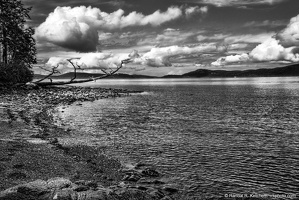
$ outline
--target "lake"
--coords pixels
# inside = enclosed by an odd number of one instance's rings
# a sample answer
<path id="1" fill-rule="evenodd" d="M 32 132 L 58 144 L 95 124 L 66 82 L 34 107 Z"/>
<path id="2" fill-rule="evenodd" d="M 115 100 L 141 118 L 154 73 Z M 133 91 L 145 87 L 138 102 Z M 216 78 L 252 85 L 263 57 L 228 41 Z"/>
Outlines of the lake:
<path id="1" fill-rule="evenodd" d="M 168 181 L 178 184 L 189 196 L 194 198 L 221 197 L 230 194 L 283 195 L 298 193 L 299 169 L 299 77 L 277 78 L 222 78 L 200 79 L 162 79 L 106 80 L 84 84 L 86 86 L 112 88 L 124 88 L 132 90 L 143 90 L 143 93 L 112 99 L 104 99 L 93 102 L 84 102 L 82 106 L 69 106 L 61 116 L 66 123 L 79 131 L 76 135 L 64 138 L 65 141 L 72 143 L 82 143 L 106 148 L 106 153 L 126 163 L 150 163 L 154 165 L 164 174 Z"/>

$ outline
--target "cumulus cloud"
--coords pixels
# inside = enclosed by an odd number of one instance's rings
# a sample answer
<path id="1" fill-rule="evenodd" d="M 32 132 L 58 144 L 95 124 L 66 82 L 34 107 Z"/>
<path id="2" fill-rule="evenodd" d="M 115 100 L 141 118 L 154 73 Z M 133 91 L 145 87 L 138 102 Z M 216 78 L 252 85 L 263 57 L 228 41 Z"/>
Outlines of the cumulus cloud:
<path id="1" fill-rule="evenodd" d="M 297 46 L 299 46 L 299 15 L 296 16 L 290 19 L 290 21 L 286 28 L 281 31 L 277 34 L 277 39 L 280 40 L 281 44 L 286 47 Z"/>
<path id="2" fill-rule="evenodd" d="M 68 64 L 70 64 L 67 60 L 66 58 L 58 57 L 52 57 L 46 62 L 46 66 L 49 67 L 58 67 L 57 69 L 70 68 L 72 67 Z"/>
<path id="3" fill-rule="evenodd" d="M 221 66 L 229 64 L 234 64 L 244 62 L 246 62 L 250 60 L 249 55 L 245 53 L 238 55 L 231 55 L 224 57 L 222 57 L 218 59 L 214 62 L 211 63 L 211 65 L 216 66 Z"/>
<path id="4" fill-rule="evenodd" d="M 185 13 L 187 17 L 188 18 L 189 18 L 195 15 L 200 13 L 201 14 L 206 14 L 208 11 L 208 7 L 206 6 L 201 7 L 197 6 L 192 7 L 186 8 Z"/>
<path id="5" fill-rule="evenodd" d="M 72 62 L 80 66 L 81 69 L 111 69 L 115 68 L 120 65 L 121 61 L 122 60 L 127 59 L 130 57 L 126 54 L 122 54 L 102 53 L 85 53 L 87 54 L 82 54 L 80 58 L 76 58 L 72 59 Z M 73 67 L 67 59 L 68 58 L 58 57 L 51 57 L 45 65 L 48 67 L 55 67 L 59 65 L 58 69 L 73 68 Z"/>
<path id="6" fill-rule="evenodd" d="M 269 62 L 273 61 L 280 62 L 284 61 L 291 62 L 299 62 L 299 54 L 296 47 L 290 47 L 286 48 L 282 46 L 279 42 L 279 41 L 274 38 L 270 38 L 265 41 L 254 48 L 249 54 L 231 55 L 230 56 L 222 57 L 211 63 L 212 65 L 217 66 L 221 66 L 231 64 L 246 62 L 250 61 L 253 62 Z"/>
<path id="7" fill-rule="evenodd" d="M 213 52 L 217 51 L 215 45 L 207 44 L 202 44 L 204 45 L 200 45 L 192 47 L 171 46 L 167 47 L 157 47 L 153 48 L 148 52 L 142 55 L 141 57 L 138 53 L 138 57 L 136 53 L 135 52 L 133 61 L 135 64 L 139 64 L 155 67 L 172 66 L 170 59 L 177 56 L 194 54 L 197 53 L 209 52 L 213 51 Z"/>
<path id="8" fill-rule="evenodd" d="M 255 61 L 276 61 L 283 60 L 287 61 L 298 62 L 299 60 L 299 55 L 298 53 L 294 53 L 294 48 L 292 47 L 286 48 L 279 44 L 279 41 L 274 38 L 270 38 L 264 42 L 253 49 L 250 53 L 251 58 Z"/>
<path id="9" fill-rule="evenodd" d="M 96 51 L 96 47 L 98 44 L 99 36 L 98 32 L 101 32 L 101 38 L 109 37 L 109 35 L 104 35 L 105 31 L 118 30 L 122 28 L 134 26 L 144 26 L 149 25 L 154 26 L 158 26 L 162 24 L 182 17 L 184 12 L 184 8 L 177 7 L 173 6 L 168 8 L 164 13 L 158 10 L 149 15 L 144 15 L 135 11 L 131 12 L 126 16 L 124 10 L 120 9 L 111 13 L 104 12 L 97 8 L 81 6 L 79 7 L 57 7 L 47 18 L 41 25 L 36 28 L 35 36 L 37 40 L 49 42 L 62 47 L 82 52 L 89 52 Z M 190 14 L 198 11 L 205 12 L 204 8 L 196 7 L 192 9 L 186 8 Z"/>
<path id="10" fill-rule="evenodd" d="M 299 62 L 299 14 L 291 19 L 287 27 L 278 33 L 274 34 L 272 32 L 264 34 L 260 34 L 256 37 L 253 37 L 253 35 L 229 36 L 224 39 L 227 42 L 239 42 L 243 41 L 246 42 L 253 41 L 257 42 L 260 41 L 260 44 L 255 47 L 249 54 L 249 59 L 241 60 L 239 62 L 249 61 L 256 62 L 279 62 L 279 63 Z M 223 57 L 216 60 L 216 61 L 211 64 L 217 66 L 228 64 L 236 61 L 230 62 L 229 60 L 233 57 L 227 56 L 228 57 Z M 234 58 L 240 58 L 243 54 L 241 55 L 235 55 Z M 269 37 L 270 33 L 274 35 L 272 37 Z"/>

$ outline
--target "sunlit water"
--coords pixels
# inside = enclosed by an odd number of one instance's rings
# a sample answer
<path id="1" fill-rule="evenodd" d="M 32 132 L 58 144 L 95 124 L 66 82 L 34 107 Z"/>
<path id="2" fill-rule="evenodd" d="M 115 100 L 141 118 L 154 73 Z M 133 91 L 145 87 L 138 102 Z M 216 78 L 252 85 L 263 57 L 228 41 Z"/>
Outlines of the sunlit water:
<path id="1" fill-rule="evenodd" d="M 144 93 L 113 99 L 105 99 L 94 102 L 83 103 L 83 106 L 71 106 L 61 115 L 67 123 L 78 130 L 77 135 L 65 138 L 68 142 L 83 143 L 107 148 L 107 153 L 125 162 L 138 162 L 154 164 L 172 182 L 176 182 L 192 197 L 201 198 L 215 196 L 222 197 L 226 194 L 298 194 L 299 169 L 299 76 L 291 78 L 251 78 L 195 79 L 115 80 L 107 80 L 86 84 L 88 86 L 122 88 L 145 91 Z"/>

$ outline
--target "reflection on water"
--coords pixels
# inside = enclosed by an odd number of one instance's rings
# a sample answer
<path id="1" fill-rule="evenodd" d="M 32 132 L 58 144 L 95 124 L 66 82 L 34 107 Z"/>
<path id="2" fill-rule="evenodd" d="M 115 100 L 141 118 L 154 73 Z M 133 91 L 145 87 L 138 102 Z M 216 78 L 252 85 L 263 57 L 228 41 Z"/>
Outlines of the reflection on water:
<path id="1" fill-rule="evenodd" d="M 215 79 L 175 79 L 135 80 L 106 80 L 87 84 L 87 86 L 124 88 L 147 91 L 145 93 L 122 98 L 101 100 L 91 103 L 87 102 L 81 106 L 71 106 L 62 115 L 66 122 L 79 130 L 77 134 L 66 139 L 72 142 L 83 142 L 107 148 L 109 154 L 124 160 L 151 163 L 157 166 L 164 174 L 180 184 L 191 197 L 202 197 L 221 196 L 230 193 L 286 194 L 298 192 L 299 172 L 299 102 L 299 83 L 296 76 L 292 78 L 245 78 Z"/>

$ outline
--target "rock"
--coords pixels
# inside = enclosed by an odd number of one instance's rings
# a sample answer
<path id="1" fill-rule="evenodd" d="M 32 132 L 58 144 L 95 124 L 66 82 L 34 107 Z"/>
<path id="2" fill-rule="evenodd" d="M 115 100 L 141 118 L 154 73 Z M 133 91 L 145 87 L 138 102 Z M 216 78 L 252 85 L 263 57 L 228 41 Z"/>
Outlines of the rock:
<path id="1" fill-rule="evenodd" d="M 18 186 L 17 191 L 18 192 L 27 195 L 35 196 L 39 196 L 49 192 L 48 187 L 48 185 L 46 181 L 41 180 L 37 180 L 32 182 L 31 182 Z"/>
<path id="2" fill-rule="evenodd" d="M 31 196 L 26 195 L 19 193 L 15 192 L 13 193 L 1 194 L 0 192 L 0 200 L 36 200 L 36 198 Z"/>
<path id="3" fill-rule="evenodd" d="M 105 191 L 99 191 L 87 190 L 89 191 L 79 192 L 77 194 L 77 199 L 75 200 L 99 200 L 110 199 L 106 197 L 108 196 L 107 195 Z"/>
<path id="4" fill-rule="evenodd" d="M 26 89 L 39 89 L 39 86 L 37 84 L 30 82 L 28 82 L 24 85 L 26 85 Z"/>
<path id="5" fill-rule="evenodd" d="M 48 188 L 53 189 L 55 188 L 60 189 L 66 188 L 70 186 L 71 186 L 72 182 L 68 179 L 57 177 L 58 178 L 54 178 L 47 180 Z"/>
<path id="6" fill-rule="evenodd" d="M 24 184 L 18 185 L 1 192 L 0 195 L 0 199 L 3 200 L 29 200 L 33 199 L 35 200 L 44 195 L 51 192 L 47 189 L 47 184 L 45 181 L 41 180 L 38 180 Z"/>
<path id="7" fill-rule="evenodd" d="M 52 199 L 55 200 L 73 200 L 77 198 L 77 193 L 74 191 L 70 189 L 66 189 L 64 190 L 60 190 L 55 193 Z"/>

